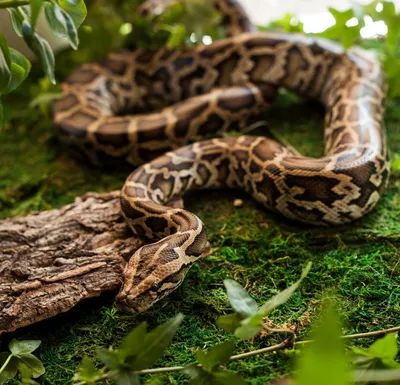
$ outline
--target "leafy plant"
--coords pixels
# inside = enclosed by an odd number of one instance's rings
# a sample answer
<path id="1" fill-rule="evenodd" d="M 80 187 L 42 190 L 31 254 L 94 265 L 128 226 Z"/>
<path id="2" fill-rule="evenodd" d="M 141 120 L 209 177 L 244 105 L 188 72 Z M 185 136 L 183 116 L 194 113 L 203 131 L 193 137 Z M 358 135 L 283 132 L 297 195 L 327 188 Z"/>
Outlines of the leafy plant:
<path id="1" fill-rule="evenodd" d="M 45 73 L 54 84 L 55 82 L 55 58 L 52 50 L 49 44 L 36 30 L 37 21 L 42 8 L 44 11 L 45 17 L 52 32 L 59 37 L 66 38 L 72 48 L 77 49 L 79 42 L 77 30 L 84 20 L 86 16 L 86 7 L 83 0 L 49 0 L 51 1 L 40 0 L 14 1 L 10 1 L 0 2 L 0 9 L 7 9 L 14 29 L 18 36 L 21 37 L 40 60 Z M 31 66 L 27 58 L 17 51 L 9 47 L 3 34 L 0 31 L 0 97 L 13 91 L 25 80 L 29 73 Z M 0 128 L 3 121 L 3 109 L 0 98 Z"/>
<path id="2" fill-rule="evenodd" d="M 226 365 L 230 360 L 236 345 L 234 341 L 229 340 L 211 348 L 208 352 L 198 351 L 196 355 L 199 365 L 195 364 L 186 366 L 183 371 L 191 378 L 190 384 L 193 385 L 207 384 L 214 385 L 243 385 L 247 383 L 242 377 L 235 373 L 222 369 L 221 365 Z"/>
<path id="3" fill-rule="evenodd" d="M 354 363 L 359 367 L 365 369 L 376 369 L 389 368 L 400 369 L 400 364 L 395 360 L 399 352 L 397 341 L 397 334 L 391 333 L 376 341 L 367 348 L 363 348 L 353 347 L 351 348 L 356 357 L 355 358 Z"/>
<path id="4" fill-rule="evenodd" d="M 367 348 L 350 347 L 355 356 L 354 360 L 349 359 L 345 349 L 344 340 L 341 336 L 341 323 L 332 303 L 328 301 L 317 326 L 311 334 L 311 340 L 306 344 L 303 352 L 298 356 L 297 369 L 294 376 L 296 385 L 349 385 L 355 383 L 369 384 L 390 381 L 400 381 L 400 364 L 395 361 L 398 351 L 397 334 L 391 333 L 374 342 Z"/>
<path id="5" fill-rule="evenodd" d="M 99 7 L 96 1 L 80 34 L 81 42 L 87 41 L 87 48 L 69 56 L 74 65 L 91 60 L 98 55 L 120 46 L 130 47 L 157 48 L 161 46 L 176 47 L 195 44 L 202 41 L 205 36 L 215 39 L 223 34 L 218 27 L 219 18 L 210 7 L 208 1 L 189 0 L 178 4 L 151 18 L 135 16 L 134 11 L 141 1 L 117 1 L 117 7 L 105 2 Z M 171 341 L 183 317 L 179 315 L 151 332 L 147 332 L 147 324 L 140 324 L 127 336 L 119 347 L 99 350 L 95 362 L 85 357 L 74 380 L 81 384 L 93 384 L 107 378 L 119 384 L 139 384 L 144 374 L 153 374 L 171 371 L 180 371 L 188 375 L 192 384 L 226 383 L 243 384 L 244 380 L 226 369 L 227 364 L 234 359 L 243 359 L 251 353 L 255 355 L 283 348 L 303 346 L 291 339 L 290 344 L 282 344 L 233 356 L 235 341 L 228 340 L 205 351 L 199 350 L 196 354 L 196 362 L 185 367 L 160 368 L 150 369 L 161 356 Z M 324 381 L 328 375 L 344 383 L 349 383 L 349 373 L 358 381 L 365 381 L 399 379 L 395 358 L 398 351 L 395 333 L 374 342 L 369 348 L 353 348 L 355 372 L 351 372 L 351 364 L 339 339 L 340 332 L 334 313 L 330 312 L 312 336 L 316 343 L 315 347 L 309 342 L 299 363 L 298 381 L 315 381 L 316 376 Z M 362 42 L 360 33 L 365 24 L 364 16 L 369 16 L 374 20 L 384 20 L 388 28 L 387 38 L 383 44 L 375 44 L 387 70 L 392 96 L 397 96 L 396 88 L 398 61 L 398 16 L 392 2 L 383 2 L 381 11 L 376 10 L 379 3 L 375 1 L 367 6 L 344 12 L 330 10 L 337 24 L 320 35 L 341 41 L 347 47 Z M 72 7 L 81 2 L 73 0 L 43 2 L 33 0 L 26 1 L 16 14 L 16 29 L 34 45 L 47 70 L 53 69 L 48 78 L 53 79 L 55 66 L 51 67 L 52 53 L 46 50 L 46 43 L 33 35 L 41 3 L 48 21 L 52 20 L 54 32 L 67 38 L 71 47 L 76 48 L 78 41 L 71 24 L 71 18 L 76 30 L 80 21 L 68 5 Z M 218 324 L 227 331 L 242 339 L 253 338 L 264 328 L 263 319 L 275 308 L 287 300 L 298 287 L 309 270 L 307 266 L 300 280 L 262 306 L 258 305 L 239 283 L 231 280 L 225 280 L 229 300 L 236 313 L 220 317 Z M 2 96 L 14 90 L 29 74 L 30 64 L 22 55 L 8 47 L 3 36 L 0 54 L 0 88 Z M 1 353 L 0 384 L 17 374 L 24 383 L 32 383 L 34 376 L 21 358 L 26 353 Z M 31 105 L 46 109 L 46 102 L 54 97 L 50 82 L 47 78 L 41 80 L 32 93 L 38 96 Z M 264 29 L 280 28 L 290 32 L 303 32 L 303 24 L 292 15 L 288 15 Z M 70 17 L 60 16 L 54 7 L 47 9 L 52 4 L 56 4 Z M 146 384 L 158 383 L 160 377 L 152 377 Z M 332 357 L 333 365 L 329 365 L 325 357 Z M 351 25 L 355 17 L 359 25 Z M 11 7 L 10 14 L 16 13 Z M 18 3 L 11 0 L 7 4 Z M 13 365 L 20 360 L 19 366 Z"/>
<path id="6" fill-rule="evenodd" d="M 375 0 L 367 4 L 354 4 L 352 8 L 345 10 L 338 10 L 334 8 L 329 8 L 329 11 L 335 21 L 334 25 L 320 33 L 314 34 L 317 36 L 338 41 L 347 49 L 355 45 L 360 45 L 366 48 L 373 48 L 375 53 L 379 56 L 381 60 L 386 73 L 389 86 L 389 96 L 394 97 L 400 96 L 400 28 L 398 27 L 400 22 L 400 12 L 396 9 L 395 2 L 384 0 Z M 297 19 L 295 15 L 288 13 L 282 19 L 272 22 L 266 27 L 259 27 L 263 30 L 273 29 L 288 32 L 300 32 L 304 33 L 304 25 Z M 374 25 L 386 26 L 381 30 L 387 29 L 386 36 L 382 35 L 363 37 L 367 28 L 371 28 Z M 373 44 L 374 39 L 378 44 Z"/>
<path id="7" fill-rule="evenodd" d="M 183 319 L 183 315 L 179 314 L 177 316 L 158 327 L 150 333 L 147 332 L 147 324 L 143 323 L 136 327 L 131 333 L 127 335 L 118 349 L 101 349 L 97 351 L 98 358 L 105 366 L 100 370 L 96 370 L 94 365 L 87 357 L 83 360 L 79 371 L 75 377 L 75 380 L 79 380 L 85 383 L 94 383 L 103 377 L 107 367 L 110 371 L 106 376 L 115 379 L 118 384 L 140 384 L 138 372 L 151 366 L 161 357 L 168 346 L 169 346 Z"/>
<path id="8" fill-rule="evenodd" d="M 314 342 L 305 347 L 304 351 L 298 361 L 298 371 L 296 375 L 296 385 L 349 385 L 351 381 L 351 374 L 349 364 L 345 354 L 345 346 L 342 340 L 340 339 L 341 333 L 340 323 L 332 305 L 330 304 L 325 310 L 321 318 L 318 326 L 312 334 L 311 338 Z"/>
<path id="9" fill-rule="evenodd" d="M 224 284 L 227 290 L 230 303 L 236 312 L 232 314 L 226 315 L 221 317 L 217 320 L 217 324 L 223 329 L 228 332 L 234 332 L 236 337 L 243 339 L 249 339 L 255 336 L 265 327 L 263 320 L 270 312 L 288 300 L 300 285 L 302 281 L 307 275 L 312 267 L 310 262 L 304 270 L 299 280 L 283 291 L 273 297 L 263 305 L 259 307 L 253 298 L 251 298 L 244 288 L 238 282 L 231 280 L 225 280 Z"/>
<path id="10" fill-rule="evenodd" d="M 229 339 L 208 349 L 196 351 L 196 362 L 185 366 L 158 368 L 151 368 L 162 356 L 171 343 L 183 320 L 183 315 L 179 314 L 150 332 L 147 331 L 147 324 L 143 322 L 133 329 L 123 340 L 118 348 L 102 348 L 97 351 L 97 365 L 89 357 L 84 357 L 78 370 L 73 379 L 75 385 L 92 385 L 107 379 L 119 385 L 141 385 L 141 375 L 154 375 L 167 372 L 180 371 L 187 375 L 191 385 L 243 385 L 247 383 L 240 375 L 226 369 L 229 362 L 255 355 L 295 346 L 305 346 L 304 352 L 298 353 L 298 369 L 294 374 L 297 385 L 350 385 L 353 381 L 365 383 L 400 380 L 400 364 L 395 361 L 398 350 L 396 335 L 392 333 L 376 341 L 367 348 L 350 347 L 355 358 L 351 361 L 346 353 L 339 320 L 332 305 L 326 307 L 309 341 L 289 342 L 285 341 L 277 345 L 235 355 L 236 341 Z M 255 323 L 256 328 L 248 327 L 248 318 L 268 313 L 289 299 L 309 271 L 309 263 L 298 281 L 269 300 L 260 308 L 242 286 L 232 280 L 225 281 L 229 300 L 239 320 L 232 331 L 241 338 L 253 338 L 265 326 Z M 40 345 L 40 341 L 19 341 L 13 340 L 10 344 L 10 353 L 0 353 L 0 385 L 18 374 L 23 384 L 35 384 L 35 379 L 44 373 L 43 364 L 31 353 Z M 159 385 L 163 383 L 161 378 L 153 376 L 147 381 L 145 385 Z M 242 332 L 245 325 L 249 331 Z"/>
<path id="11" fill-rule="evenodd" d="M 125 15 L 125 21 L 132 26 L 128 29 L 132 31 L 131 39 L 128 40 L 127 45 L 148 49 L 154 49 L 162 47 L 172 48 L 195 45 L 202 42 L 206 36 L 210 41 L 223 37 L 223 31 L 220 25 L 221 15 L 213 8 L 213 0 L 190 0 L 188 1 L 178 1 L 166 7 L 162 12 L 143 16 L 133 12 L 126 13 L 127 8 L 132 9 L 130 2 L 124 2 L 122 9 L 126 14 L 133 15 L 127 18 Z"/>
<path id="12" fill-rule="evenodd" d="M 6 352 L 0 353 L 0 384 L 4 384 L 9 378 L 12 378 L 19 374 L 22 384 L 33 384 L 37 383 L 33 379 L 37 378 L 44 374 L 45 370 L 43 364 L 36 356 L 32 354 L 40 345 L 42 341 L 33 340 L 18 341 L 14 338 L 9 345 L 9 353 Z"/>
<path id="13" fill-rule="evenodd" d="M 79 372 L 73 378 L 81 384 L 91 384 L 105 378 L 112 378 L 119 384 L 140 384 L 139 375 L 157 373 L 161 371 L 177 370 L 182 371 L 191 378 L 190 384 L 194 385 L 205 384 L 218 384 L 241 385 L 246 383 L 238 374 L 225 370 L 224 366 L 233 358 L 233 354 L 236 344 L 233 340 L 228 340 L 211 348 L 206 352 L 200 349 L 196 354 L 197 362 L 184 367 L 149 369 L 162 355 L 170 343 L 183 319 L 183 315 L 177 315 L 176 317 L 160 326 L 151 332 L 147 334 L 147 326 L 145 322 L 138 326 L 129 334 L 125 338 L 118 349 L 101 349 L 97 351 L 98 358 L 105 365 L 98 371 L 93 362 L 86 357 L 82 362 Z M 239 322 L 229 325 L 228 329 L 243 339 L 253 337 L 259 333 L 263 327 L 262 319 L 263 315 L 268 313 L 288 300 L 308 273 L 312 264 L 308 264 L 301 277 L 296 283 L 275 296 L 265 304 L 259 308 L 256 303 L 239 283 L 232 280 L 225 280 L 229 300 L 237 315 Z M 258 323 L 247 320 L 247 318 L 257 319 L 262 318 Z M 239 360 L 241 354 L 234 357 Z M 226 328 L 227 322 L 221 324 Z"/>

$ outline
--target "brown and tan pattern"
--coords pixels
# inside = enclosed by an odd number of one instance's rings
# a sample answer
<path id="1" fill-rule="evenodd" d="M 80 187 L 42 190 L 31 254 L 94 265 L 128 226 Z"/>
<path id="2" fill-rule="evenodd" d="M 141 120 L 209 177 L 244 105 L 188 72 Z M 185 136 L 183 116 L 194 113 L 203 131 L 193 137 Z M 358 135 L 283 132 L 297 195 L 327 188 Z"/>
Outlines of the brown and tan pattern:
<path id="1" fill-rule="evenodd" d="M 136 165 L 144 163 L 162 153 L 169 152 L 140 167 L 129 176 L 122 190 L 121 203 L 123 214 L 134 232 L 160 241 L 142 247 L 132 257 L 124 271 L 124 284 L 118 297 L 119 306 L 132 311 L 143 311 L 176 288 L 182 281 L 188 269 L 202 254 L 207 244 L 206 230 L 199 218 L 184 210 L 164 206 L 170 198 L 191 190 L 227 187 L 245 190 L 264 206 L 293 220 L 316 225 L 341 224 L 357 219 L 372 210 L 382 194 L 388 179 L 389 165 L 384 133 L 383 108 L 386 86 L 379 63 L 356 51 L 344 52 L 341 46 L 319 39 L 290 34 L 245 32 L 251 26 L 240 7 L 232 0 L 218 0 L 215 5 L 225 14 L 234 13 L 236 17 L 227 17 L 225 27 L 236 34 L 207 46 L 181 50 L 141 51 L 114 53 L 100 62 L 86 65 L 74 73 L 63 86 L 64 96 L 54 104 L 54 117 L 61 140 L 67 145 L 86 155 L 95 164 L 126 162 Z M 288 148 L 267 138 L 246 136 L 200 141 L 205 135 L 243 128 L 271 104 L 279 86 L 320 102 L 326 107 L 325 142 L 325 157 L 317 159 L 297 155 Z M 149 110 L 159 110 L 152 113 L 144 113 Z"/>

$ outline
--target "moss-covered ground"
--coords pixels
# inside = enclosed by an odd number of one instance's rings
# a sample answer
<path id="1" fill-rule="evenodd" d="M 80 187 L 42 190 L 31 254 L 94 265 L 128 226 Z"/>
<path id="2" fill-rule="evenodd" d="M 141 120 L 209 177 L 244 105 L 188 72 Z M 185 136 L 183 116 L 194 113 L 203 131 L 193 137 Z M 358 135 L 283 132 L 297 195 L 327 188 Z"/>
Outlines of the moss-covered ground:
<path id="1" fill-rule="evenodd" d="M 213 249 L 212 255 L 203 259 L 191 269 L 183 285 L 171 295 L 143 314 L 132 316 L 118 311 L 113 303 L 115 293 L 107 293 L 96 299 L 86 301 L 67 313 L 2 337 L 0 350 L 6 350 L 10 338 L 43 340 L 38 353 L 48 371 L 39 382 L 48 385 L 68 385 L 83 355 L 94 357 L 95 348 L 118 344 L 124 335 L 144 319 L 153 327 L 168 319 L 179 311 L 186 315 L 183 325 L 168 352 L 158 364 L 162 366 L 181 365 L 193 361 L 195 349 L 209 347 L 230 337 L 215 325 L 216 317 L 230 311 L 222 282 L 224 278 L 231 277 L 242 283 L 260 303 L 295 281 L 308 261 L 313 261 L 312 271 L 291 300 L 272 314 L 271 320 L 277 324 L 289 321 L 294 323 L 306 313 L 313 315 L 320 305 L 323 297 L 328 295 L 337 298 L 344 325 L 343 333 L 364 332 L 397 326 L 400 318 L 400 174 L 393 172 L 385 195 L 374 211 L 364 219 L 344 227 L 326 229 L 297 226 L 269 213 L 246 196 L 238 192 L 218 191 L 197 193 L 185 199 L 186 207 L 206 222 Z M 53 133 L 50 119 L 41 113 L 27 109 L 27 101 L 32 83 L 29 83 L 8 101 L 15 117 L 0 134 L 0 218 L 61 206 L 72 201 L 76 196 L 89 191 L 106 191 L 121 188 L 127 172 L 100 170 L 75 161 L 62 151 Z M 323 112 L 319 106 L 283 95 L 267 117 L 270 129 L 287 140 L 301 152 L 310 155 L 321 155 Z M 292 367 L 292 354 L 283 351 L 231 363 L 230 369 L 238 371 L 254 385 L 261 384 Z M 400 102 L 389 101 L 386 116 L 389 144 L 393 159 L 400 155 Z M 280 339 L 259 338 L 249 343 L 239 342 L 237 353 L 270 345 Z M 185 380 L 179 373 L 166 376 L 166 384 L 182 384 Z M 232 201 L 236 198 L 244 199 L 243 207 L 235 208 Z M 298 337 L 304 338 L 309 328 L 307 323 Z"/>

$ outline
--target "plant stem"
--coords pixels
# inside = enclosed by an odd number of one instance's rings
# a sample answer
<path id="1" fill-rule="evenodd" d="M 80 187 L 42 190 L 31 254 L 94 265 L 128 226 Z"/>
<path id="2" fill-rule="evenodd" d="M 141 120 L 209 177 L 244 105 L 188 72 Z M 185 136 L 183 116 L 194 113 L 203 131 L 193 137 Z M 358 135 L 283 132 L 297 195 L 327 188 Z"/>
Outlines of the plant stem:
<path id="1" fill-rule="evenodd" d="M 231 360 L 236 360 L 248 357 L 265 353 L 269 352 L 283 349 L 293 345 L 293 341 L 292 338 L 287 338 L 289 339 L 286 339 L 282 342 L 278 344 L 268 347 L 248 352 L 236 355 L 230 357 Z"/>
<path id="2" fill-rule="evenodd" d="M 99 381 L 112 377 L 115 373 L 111 371 L 108 372 L 98 377 L 96 382 Z M 89 384 L 85 381 L 81 381 L 81 382 L 76 383 L 73 385 L 85 385 Z"/>
<path id="3" fill-rule="evenodd" d="M 138 374 L 155 374 L 167 372 L 174 372 L 181 371 L 185 368 L 182 366 L 177 366 L 173 367 L 165 367 L 150 369 L 141 370 L 136 372 Z"/>
<path id="4" fill-rule="evenodd" d="M 0 9 L 13 8 L 21 6 L 30 5 L 32 1 L 30 0 L 0 0 Z M 48 2 L 51 0 L 43 0 Z"/>
<path id="5" fill-rule="evenodd" d="M 20 6 L 29 5 L 31 1 L 27 0 L 2 0 L 4 1 L 0 1 L 0 9 L 10 8 L 14 8 Z"/>
<path id="6" fill-rule="evenodd" d="M 382 330 L 371 332 L 355 334 L 342 336 L 341 338 L 344 339 L 351 339 L 366 338 L 384 335 L 390 333 L 398 331 L 400 331 L 400 326 Z"/>
<path id="7" fill-rule="evenodd" d="M 0 369 L 0 374 L 2 373 L 7 366 L 13 356 L 12 352 L 7 358 L 6 360 Z"/>
<path id="8" fill-rule="evenodd" d="M 300 345 L 314 342 L 311 340 L 306 340 L 294 342 L 292 336 L 280 343 L 275 345 L 236 355 L 231 356 L 229 359 L 233 361 L 261 354 L 284 349 L 296 345 Z M 400 326 L 395 327 L 378 331 L 363 333 L 342 336 L 339 338 L 346 339 L 354 339 L 375 337 L 378 336 L 393 332 L 400 331 Z M 172 367 L 163 367 L 136 371 L 137 375 L 154 374 L 164 373 L 171 372 L 176 372 L 183 371 L 184 366 L 176 366 Z M 101 376 L 99 380 L 109 378 L 115 373 L 111 372 L 108 372 Z M 73 384 L 76 385 L 87 385 L 86 381 Z M 9 360 L 12 355 L 11 354 L 9 358 L 0 370 L 0 373 Z M 286 332 L 290 331 L 284 330 Z"/>
<path id="9" fill-rule="evenodd" d="M 367 338 L 379 336 L 394 332 L 400 331 L 400 326 L 395 327 L 382 330 L 371 332 L 354 334 L 341 336 L 340 338 L 343 339 L 354 339 Z M 298 341 L 294 343 L 294 345 L 298 345 L 307 344 L 313 342 L 312 340 L 306 340 L 302 341 Z"/>
<path id="10" fill-rule="evenodd" d="M 305 344 L 313 342 L 312 340 L 307 340 L 295 342 L 293 344 L 293 338 L 286 338 L 283 342 L 269 347 L 263 348 L 248 352 L 236 355 L 230 357 L 231 360 L 236 360 L 252 356 L 274 351 L 284 349 L 292 345 L 298 345 Z M 367 338 L 386 334 L 391 332 L 400 331 L 400 326 L 392 328 L 373 332 L 355 334 L 351 335 L 342 336 L 341 339 L 350 339 Z M 182 366 L 177 366 L 173 367 L 168 367 L 149 369 L 142 370 L 137 372 L 139 374 L 153 374 L 157 373 L 172 372 L 181 371 L 185 368 Z"/>

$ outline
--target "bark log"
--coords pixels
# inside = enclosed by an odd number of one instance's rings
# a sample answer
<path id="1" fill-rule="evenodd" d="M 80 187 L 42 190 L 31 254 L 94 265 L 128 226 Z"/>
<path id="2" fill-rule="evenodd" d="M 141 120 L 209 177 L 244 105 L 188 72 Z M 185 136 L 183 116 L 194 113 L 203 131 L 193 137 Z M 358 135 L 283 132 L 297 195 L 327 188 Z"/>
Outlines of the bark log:
<path id="1" fill-rule="evenodd" d="M 29 215 L 25 217 L 17 217 L 0 221 L 0 333 L 12 331 L 16 329 L 67 311 L 84 299 L 100 295 L 102 291 L 119 289 L 122 281 L 122 273 L 125 263 L 136 250 L 145 243 L 145 240 L 133 235 L 120 214 L 119 191 L 105 194 L 89 193 L 76 199 L 74 203 L 61 208 Z"/>

